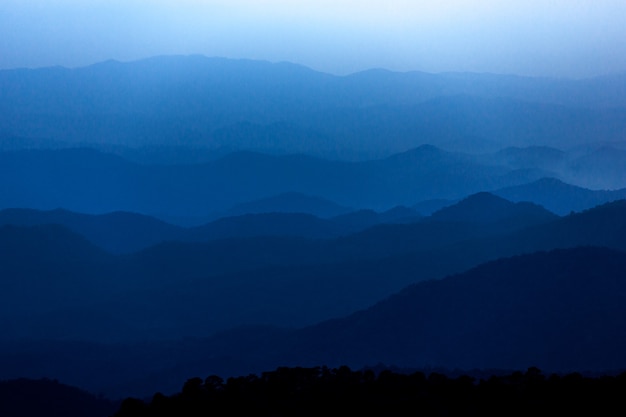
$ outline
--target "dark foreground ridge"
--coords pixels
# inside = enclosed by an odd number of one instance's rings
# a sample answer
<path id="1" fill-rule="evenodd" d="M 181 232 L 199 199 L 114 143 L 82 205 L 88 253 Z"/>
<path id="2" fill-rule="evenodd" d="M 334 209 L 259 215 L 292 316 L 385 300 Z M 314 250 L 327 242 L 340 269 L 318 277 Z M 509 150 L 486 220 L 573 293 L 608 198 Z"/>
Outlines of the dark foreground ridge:
<path id="1" fill-rule="evenodd" d="M 31 379 L 21 378 L 12 380 L 0 381 L 0 416 L 5 417 L 105 417 L 109 416 L 119 408 L 119 401 L 113 401 L 92 394 L 75 387 L 63 384 L 55 380 L 47 379 Z"/>
<path id="2" fill-rule="evenodd" d="M 386 370 L 376 374 L 373 370 L 354 371 L 344 366 L 339 368 L 316 367 L 310 368 L 284 367 L 257 375 L 229 378 L 225 381 L 217 376 L 188 379 L 180 393 L 170 396 L 157 393 L 148 403 L 134 398 L 125 399 L 115 417 L 127 417 L 174 416 L 178 417 L 218 415 L 223 416 L 308 416 L 327 415 L 332 410 L 335 415 L 400 416 L 460 416 L 531 415 L 540 411 L 542 415 L 568 415 L 572 413 L 587 415 L 624 415 L 626 404 L 622 401 L 626 390 L 626 372 L 617 376 L 585 377 L 578 373 L 545 375 L 537 368 L 530 368 L 526 371 L 479 379 L 465 375 L 453 378 L 439 373 L 422 373 L 402 374 Z"/>

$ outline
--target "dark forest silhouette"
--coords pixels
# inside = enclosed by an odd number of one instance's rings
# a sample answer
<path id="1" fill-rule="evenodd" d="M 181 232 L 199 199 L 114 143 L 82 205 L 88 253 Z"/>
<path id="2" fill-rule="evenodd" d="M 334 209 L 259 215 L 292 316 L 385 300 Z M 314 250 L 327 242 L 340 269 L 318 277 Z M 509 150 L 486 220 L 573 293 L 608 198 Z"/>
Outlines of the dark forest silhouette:
<path id="1" fill-rule="evenodd" d="M 302 368 L 279 368 L 274 371 L 229 378 L 225 381 L 217 376 L 189 379 L 178 394 L 167 396 L 157 393 L 147 402 L 131 398 L 125 399 L 115 417 L 178 417 L 215 415 L 226 416 L 314 416 L 331 414 L 338 415 L 397 416 L 467 416 L 580 415 L 617 415 L 626 412 L 623 397 L 626 393 L 626 372 L 615 376 L 585 377 L 578 373 L 545 375 L 537 368 L 530 368 L 526 371 L 480 379 L 466 375 L 450 377 L 440 373 L 426 374 L 422 372 L 403 374 L 386 370 L 376 374 L 373 370 L 354 371 L 345 366 L 331 369 L 324 367 Z"/>

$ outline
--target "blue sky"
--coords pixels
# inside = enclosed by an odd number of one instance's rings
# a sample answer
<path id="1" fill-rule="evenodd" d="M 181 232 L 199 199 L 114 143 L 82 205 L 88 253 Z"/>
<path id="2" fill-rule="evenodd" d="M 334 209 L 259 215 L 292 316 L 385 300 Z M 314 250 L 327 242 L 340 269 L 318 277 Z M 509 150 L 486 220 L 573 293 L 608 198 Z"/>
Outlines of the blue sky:
<path id="1" fill-rule="evenodd" d="M 578 78 L 626 71 L 626 0 L 437 0 L 342 0 L 176 0 L 2 0 L 0 7 L 0 68 L 33 67 L 56 65 L 76 67 L 108 59 L 127 61 L 162 54 L 190 54 L 296 62 L 326 72 L 344 74 L 375 67 L 402 71 L 417 70 L 432 72 L 459 71 L 486 72 Z"/>

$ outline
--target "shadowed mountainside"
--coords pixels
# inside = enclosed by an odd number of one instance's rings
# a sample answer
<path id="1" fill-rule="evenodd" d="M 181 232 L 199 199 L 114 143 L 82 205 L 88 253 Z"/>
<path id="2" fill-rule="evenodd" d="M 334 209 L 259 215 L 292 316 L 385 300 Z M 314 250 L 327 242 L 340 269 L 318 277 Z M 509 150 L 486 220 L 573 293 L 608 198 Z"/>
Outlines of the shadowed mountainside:
<path id="1" fill-rule="evenodd" d="M 1 344 L 3 367 L 9 373 L 21 362 L 31 364 L 20 368 L 23 372 L 55 374 L 72 383 L 116 395 L 148 395 L 157 391 L 174 392 L 181 382 L 193 375 L 243 375 L 283 366 L 347 365 L 358 368 L 367 365 L 382 364 L 420 368 L 438 366 L 450 369 L 519 369 L 534 365 L 550 371 L 586 370 L 591 371 L 619 370 L 626 367 L 622 353 L 626 346 L 624 301 L 626 257 L 623 252 L 600 248 L 586 247 L 538 253 L 497 260 L 445 279 L 418 283 L 363 311 L 298 330 L 282 330 L 267 328 L 241 328 L 217 334 L 210 338 L 167 343 L 149 343 L 121 346 L 51 342 Z M 37 363 L 43 360 L 48 364 L 44 369 Z M 104 370 L 100 365 L 103 360 L 109 364 Z"/>
<path id="2" fill-rule="evenodd" d="M 6 313 L 12 318 L 4 323 L 3 338 L 7 340 L 13 337 L 107 340 L 116 341 L 195 336 L 246 324 L 269 324 L 285 326 L 302 326 L 364 308 L 412 283 L 458 273 L 484 262 L 523 253 L 584 245 L 597 245 L 626 250 L 624 202 L 620 201 L 563 218 L 556 218 L 545 211 L 537 217 L 537 206 L 505 203 L 515 214 L 504 222 L 495 217 L 492 222 L 438 221 L 427 218 L 416 223 L 379 225 L 348 236 L 331 239 L 306 239 L 295 237 L 260 237 L 217 240 L 203 243 L 168 242 L 129 255 L 113 256 L 98 251 L 78 236 L 56 226 L 40 226 L 31 228 L 3 227 L 0 232 L 5 239 L 3 269 L 13 279 L 2 295 Z M 499 198 L 476 195 L 460 202 L 457 207 L 474 206 L 473 201 L 491 202 L 498 206 L 504 204 Z M 26 299 L 38 299 L 37 309 L 31 309 Z"/>
<path id="3" fill-rule="evenodd" d="M 376 361 L 413 366 L 441 366 L 463 368 L 513 368 L 533 364 L 545 369 L 564 370 L 588 370 L 623 369 L 626 365 L 620 352 L 626 345 L 623 311 L 626 282 L 623 277 L 626 260 L 624 253 L 604 249 L 580 248 L 523 256 L 491 262 L 454 277 L 415 285 L 364 312 L 356 314 L 346 319 L 322 324 L 301 333 L 292 353 L 297 356 L 318 358 L 311 362 L 361 364 Z"/>
<path id="4" fill-rule="evenodd" d="M 490 193 L 482 192 L 470 196 L 453 205 L 441 209 L 432 214 L 429 219 L 431 221 L 448 221 L 482 223 L 501 223 L 514 222 L 520 228 L 526 225 L 531 225 L 544 223 L 554 220 L 558 217 L 541 206 L 527 202 L 522 202 L 514 203 Z"/>
<path id="5" fill-rule="evenodd" d="M 100 215 L 88 215 L 59 209 L 48 211 L 44 211 L 28 209 L 6 209 L 0 211 L 0 225 L 29 226 L 52 224 L 61 225 L 84 237 L 94 244 L 112 253 L 126 253 L 136 251 L 165 241 L 182 239 L 186 230 L 150 217 L 133 213 L 117 212 Z"/>
<path id="6" fill-rule="evenodd" d="M 553 371 L 588 370 L 598 371 L 624 369 L 626 364 L 621 353 L 626 346 L 624 299 L 626 292 L 626 282 L 623 278 L 626 258 L 623 252 L 589 247 L 538 253 L 498 260 L 474 268 L 464 273 L 441 280 L 424 282 L 412 286 L 366 310 L 354 314 L 344 319 L 333 320 L 287 334 L 275 336 L 260 329 L 257 333 L 244 329 L 215 336 L 204 346 L 206 358 L 239 359 L 268 369 L 279 364 L 304 366 L 345 364 L 355 367 L 381 363 L 407 367 L 442 367 L 450 369 L 506 369 L 536 366 Z"/>

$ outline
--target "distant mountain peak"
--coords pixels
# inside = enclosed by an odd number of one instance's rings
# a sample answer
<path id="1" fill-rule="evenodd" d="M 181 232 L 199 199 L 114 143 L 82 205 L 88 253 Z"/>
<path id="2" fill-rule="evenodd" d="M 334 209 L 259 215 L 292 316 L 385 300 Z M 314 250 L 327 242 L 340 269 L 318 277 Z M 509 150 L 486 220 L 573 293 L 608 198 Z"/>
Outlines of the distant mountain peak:
<path id="1" fill-rule="evenodd" d="M 528 216 L 551 219 L 557 216 L 542 207 L 533 203 L 527 202 L 514 203 L 501 197 L 488 192 L 478 192 L 467 197 L 454 205 L 443 208 L 432 214 L 431 219 L 433 220 L 481 222 L 485 223 L 515 218 L 524 218 Z"/>
<path id="2" fill-rule="evenodd" d="M 469 202 L 484 201 L 492 202 L 496 201 L 501 202 L 512 203 L 507 200 L 492 193 L 484 191 L 482 191 L 470 195 L 463 199 L 459 204 L 465 202 L 465 203 Z"/>
<path id="3" fill-rule="evenodd" d="M 500 210 L 511 207 L 515 204 L 501 197 L 495 195 L 489 192 L 479 192 L 466 197 L 457 203 L 439 210 L 433 214 L 433 217 L 445 217 L 463 212 L 471 211 L 472 212 Z"/>

